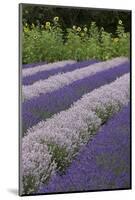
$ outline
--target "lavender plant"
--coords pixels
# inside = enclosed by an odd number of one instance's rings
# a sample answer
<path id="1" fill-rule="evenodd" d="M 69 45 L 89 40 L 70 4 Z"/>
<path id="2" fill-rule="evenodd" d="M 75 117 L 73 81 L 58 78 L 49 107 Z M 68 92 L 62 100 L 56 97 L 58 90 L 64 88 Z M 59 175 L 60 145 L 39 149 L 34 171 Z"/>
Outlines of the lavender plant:
<path id="1" fill-rule="evenodd" d="M 22 70 L 22 76 L 25 77 L 33 75 L 39 72 L 49 71 L 54 69 L 66 67 L 64 66 L 70 66 L 68 65 L 76 63 L 76 61 L 70 60 L 66 61 L 62 61 L 46 64 L 42 65 L 38 64 L 40 65 L 33 67 L 34 66 L 30 67 L 27 68 Z"/>
<path id="2" fill-rule="evenodd" d="M 67 170 L 64 175 L 59 174 L 59 173 L 51 178 L 50 182 L 39 189 L 39 193 L 50 193 L 61 192 L 84 191 L 94 190 L 115 189 L 125 189 L 130 188 L 130 182 L 131 184 L 130 175 L 130 142 L 131 138 L 130 137 L 130 105 L 125 106 L 122 110 L 111 118 L 98 132 L 91 142 L 90 140 L 89 143 L 81 149 L 78 155 Z"/>
<path id="3" fill-rule="evenodd" d="M 32 76 L 29 72 L 29 75 L 25 77 L 23 77 L 22 84 L 24 85 L 28 85 L 32 84 L 37 81 L 39 80 L 43 80 L 49 78 L 51 76 L 55 75 L 59 73 L 64 73 L 72 71 L 76 69 L 79 69 L 95 63 L 98 63 L 98 61 L 94 60 L 89 60 L 91 61 L 87 61 L 77 62 L 77 63 L 74 61 L 70 61 L 64 62 L 65 64 L 63 67 L 62 63 L 55 66 L 55 63 L 53 66 L 53 64 L 51 65 L 49 64 L 42 67 L 40 66 L 36 68 L 37 69 L 33 71 Z M 26 72 L 25 70 L 24 72 Z M 30 72 L 32 72 L 31 70 Z M 35 72 L 37 73 L 34 73 Z"/>
<path id="4" fill-rule="evenodd" d="M 66 109 L 74 102 L 78 100 L 83 95 L 91 91 L 96 88 L 109 83 L 116 79 L 118 77 L 130 71 L 130 65 L 129 61 L 126 62 L 122 64 L 121 64 L 116 67 L 99 72 L 89 77 L 75 81 L 71 84 L 50 93 L 41 95 L 38 97 L 28 100 L 22 104 L 22 116 L 23 130 L 23 134 L 25 134 L 26 130 L 36 124 L 41 120 L 45 120 L 50 117 L 54 114 Z"/>
<path id="5" fill-rule="evenodd" d="M 22 193 L 24 194 L 28 194 L 32 193 L 37 190 L 38 186 L 42 183 L 42 184 L 47 182 L 47 181 L 55 172 L 56 165 L 54 161 L 52 160 L 52 156 L 49 152 L 47 145 L 39 143 L 36 140 L 34 145 L 27 145 L 30 144 L 29 138 L 25 138 L 25 143 L 22 148 L 22 177 L 23 175 L 22 182 L 23 187 L 22 189 Z M 27 152 L 31 151 L 30 152 L 30 153 Z"/>
<path id="6" fill-rule="evenodd" d="M 40 80 L 36 82 L 35 81 L 32 85 L 24 86 L 22 88 L 22 93 L 24 100 L 33 98 L 34 97 L 42 95 L 40 94 L 45 94 L 56 90 L 72 83 L 77 80 L 84 78 L 97 73 L 97 72 L 102 71 L 106 69 L 113 68 L 123 63 L 129 59 L 126 58 L 121 57 L 117 58 L 103 62 L 98 63 L 85 67 L 81 69 L 77 69 L 71 72 L 68 72 L 63 74 L 59 74 L 51 77 L 45 80 Z"/>
<path id="7" fill-rule="evenodd" d="M 45 171 L 44 166 L 47 166 L 44 151 L 44 145 L 48 147 L 45 148 L 49 148 L 49 151 L 52 156 L 53 160 L 50 161 L 56 163 L 57 170 L 63 170 L 63 162 L 64 162 L 66 168 L 72 160 L 76 155 L 80 148 L 82 146 L 87 143 L 87 142 L 92 136 L 98 130 L 102 123 L 102 118 L 100 119 L 96 111 L 100 108 L 103 116 L 107 114 L 107 110 L 111 105 L 113 109 L 108 113 L 109 117 L 120 110 L 122 106 L 127 105 L 129 101 L 129 73 L 119 78 L 115 81 L 110 84 L 103 86 L 98 89 L 96 89 L 92 92 L 85 95 L 79 100 L 72 105 L 68 110 L 62 111 L 46 121 L 42 121 L 27 131 L 27 135 L 23 138 L 22 143 L 22 154 L 24 159 L 23 166 L 23 171 L 28 173 L 31 177 L 31 171 L 33 176 L 33 177 L 37 177 L 35 183 L 31 190 L 35 190 L 35 185 L 37 189 L 45 180 L 49 173 Z M 26 186 L 28 185 L 27 180 L 25 173 L 24 172 L 23 178 L 26 182 Z M 64 153 L 59 154 L 59 152 L 63 151 L 64 149 Z M 61 159 L 62 162 L 59 162 L 59 159 Z M 47 167 L 47 170 L 51 169 Z M 59 147 L 58 149 L 54 147 Z M 37 180 L 41 180 L 40 182 Z"/>

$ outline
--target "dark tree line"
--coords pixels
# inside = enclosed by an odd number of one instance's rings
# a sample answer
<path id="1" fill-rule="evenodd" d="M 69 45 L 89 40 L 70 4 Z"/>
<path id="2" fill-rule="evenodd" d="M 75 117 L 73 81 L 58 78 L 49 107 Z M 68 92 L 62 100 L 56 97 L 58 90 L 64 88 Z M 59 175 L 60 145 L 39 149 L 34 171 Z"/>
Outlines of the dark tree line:
<path id="1" fill-rule="evenodd" d="M 82 26 L 85 25 L 89 25 L 92 21 L 96 22 L 96 23 L 99 28 L 102 27 L 108 32 L 112 32 L 113 33 L 115 32 L 118 21 L 118 20 L 122 20 L 123 23 L 126 31 L 130 31 L 131 16 L 131 12 L 130 11 L 116 10 L 94 9 L 86 8 L 80 8 L 52 6 L 35 5 L 27 4 L 23 4 L 22 9 L 23 7 L 23 13 L 22 11 L 23 17 L 23 23 L 24 23 L 40 25 L 45 23 L 45 21 L 50 21 L 56 16 L 58 16 L 60 20 L 60 23 L 63 28 L 63 29 L 67 27 L 71 27 L 74 25 Z"/>

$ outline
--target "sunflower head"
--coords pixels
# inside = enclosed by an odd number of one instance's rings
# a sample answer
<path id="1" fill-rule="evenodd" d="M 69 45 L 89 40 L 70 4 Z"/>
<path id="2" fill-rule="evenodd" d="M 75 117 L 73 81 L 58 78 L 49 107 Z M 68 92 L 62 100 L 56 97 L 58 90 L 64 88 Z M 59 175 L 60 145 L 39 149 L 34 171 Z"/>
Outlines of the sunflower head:
<path id="1" fill-rule="evenodd" d="M 47 29 L 51 29 L 51 23 L 50 22 L 46 22 L 45 25 L 46 30 Z"/>
<path id="2" fill-rule="evenodd" d="M 49 27 L 50 26 L 50 22 L 46 22 L 46 27 Z"/>
<path id="3" fill-rule="evenodd" d="M 119 20 L 118 23 L 120 25 L 122 25 L 122 20 Z"/>
<path id="4" fill-rule="evenodd" d="M 55 18 L 54 16 L 54 21 L 57 22 L 59 21 L 59 17 L 57 15 Z"/>
<path id="5" fill-rule="evenodd" d="M 80 32 L 81 30 L 80 26 L 79 28 L 78 26 L 77 31 Z"/>
<path id="6" fill-rule="evenodd" d="M 85 27 L 84 30 L 84 32 L 87 32 L 87 27 Z"/>

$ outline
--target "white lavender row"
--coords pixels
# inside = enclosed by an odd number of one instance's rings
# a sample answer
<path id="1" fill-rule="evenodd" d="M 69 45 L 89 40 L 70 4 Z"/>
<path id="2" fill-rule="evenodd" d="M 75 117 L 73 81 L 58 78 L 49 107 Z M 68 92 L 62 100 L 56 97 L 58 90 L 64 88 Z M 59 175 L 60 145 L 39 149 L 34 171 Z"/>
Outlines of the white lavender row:
<path id="1" fill-rule="evenodd" d="M 66 61 L 62 61 L 51 63 L 46 64 L 37 66 L 35 67 L 27 68 L 22 70 L 22 76 L 24 77 L 32 75 L 38 72 L 45 71 L 47 71 L 51 69 L 55 69 L 59 67 L 59 68 L 62 67 L 63 67 L 68 64 L 73 64 L 77 62 L 72 60 L 68 60 Z"/>
<path id="2" fill-rule="evenodd" d="M 37 81 L 42 80 L 44 80 L 50 77 L 51 76 L 53 76 L 60 73 L 64 73 L 78 69 L 83 68 L 89 65 L 100 62 L 98 61 L 93 59 L 91 60 L 82 61 L 71 64 L 66 64 L 66 65 L 62 67 L 58 67 L 54 69 L 44 70 L 45 71 L 40 71 L 32 75 L 23 77 L 22 81 L 22 85 L 30 85 Z"/>
<path id="3" fill-rule="evenodd" d="M 106 120 L 116 112 L 120 110 L 123 105 L 127 105 L 129 101 L 129 74 L 126 74 L 112 83 L 108 85 L 103 86 L 97 89 L 92 92 L 85 95 L 82 98 L 72 105 L 70 109 L 61 112 L 55 115 L 51 118 L 46 121 L 42 121 L 32 128 L 28 130 L 27 135 L 23 138 L 22 143 L 22 153 L 24 160 L 23 169 L 28 173 L 23 177 L 27 181 L 29 176 L 32 177 L 36 176 L 35 180 L 43 180 L 40 183 L 42 184 L 46 179 L 43 178 L 47 176 L 44 170 L 45 160 L 46 160 L 44 152 L 44 145 L 48 147 L 51 152 L 53 160 L 57 163 L 57 168 L 60 169 L 60 164 L 66 163 L 66 160 L 70 162 L 77 152 L 79 148 L 87 142 L 90 138 L 98 129 L 101 125 Z M 29 167 L 24 163 L 29 163 Z M 34 184 L 37 186 L 40 182 Z M 27 175 L 27 179 L 25 177 Z"/>
<path id="4" fill-rule="evenodd" d="M 103 70 L 112 68 L 117 67 L 117 66 L 126 62 L 128 62 L 128 58 L 122 57 L 118 57 L 120 58 L 117 58 L 107 61 L 94 64 L 81 69 L 74 70 L 74 71 L 56 75 L 49 78 L 45 80 L 42 80 L 38 81 L 31 85 L 25 86 L 22 87 L 23 99 L 30 99 L 34 97 L 40 96 L 41 94 L 45 94 L 53 91 L 63 87 L 72 83 L 77 80 L 82 79 L 89 76 L 96 74 L 98 72 L 103 71 Z"/>
<path id="5" fill-rule="evenodd" d="M 101 87 L 89 93 L 84 95 L 81 99 L 75 102 L 68 110 L 62 111 L 59 113 L 54 115 L 53 118 L 42 121 L 28 130 L 26 135 L 32 135 L 32 138 L 34 133 L 41 135 L 50 139 L 53 141 L 55 140 L 57 144 L 62 145 L 60 144 L 65 145 L 68 147 L 70 146 L 68 139 L 69 139 L 70 141 L 72 136 L 72 141 L 70 142 L 73 142 L 73 133 L 75 138 L 79 136 L 77 131 L 81 129 L 87 128 L 87 124 L 86 123 L 84 127 L 84 121 L 87 119 L 91 119 L 90 122 L 95 121 L 100 121 L 96 120 L 97 116 L 104 122 L 105 119 L 114 112 L 117 112 L 120 108 L 122 106 L 127 104 L 129 100 L 129 74 L 126 74 L 111 83 Z M 96 117 L 95 115 L 96 112 Z"/>
<path id="6" fill-rule="evenodd" d="M 62 192 L 83 191 L 96 190 L 111 189 L 130 188 L 131 183 L 130 172 L 131 171 L 130 166 L 130 140 L 131 142 L 130 133 L 130 103 L 128 106 L 124 106 L 121 111 L 114 115 L 97 133 L 93 140 L 88 142 L 84 147 L 79 150 L 77 157 L 73 161 L 70 166 L 65 172 L 64 175 L 58 174 L 53 176 L 49 182 L 50 183 L 45 185 L 39 189 L 39 193 L 47 193 Z"/>
<path id="7" fill-rule="evenodd" d="M 55 173 L 56 165 L 54 161 L 52 161 L 52 155 L 49 153 L 48 148 L 46 144 L 42 144 L 37 141 L 36 138 L 34 144 L 30 143 L 29 138 L 25 138 L 25 145 L 23 145 L 22 150 L 22 172 L 23 176 L 22 183 L 23 186 L 22 193 L 27 194 L 29 194 L 35 191 L 41 183 L 45 183 L 45 181 L 49 179 Z"/>
<path id="8" fill-rule="evenodd" d="M 73 102 L 74 102 L 81 98 L 84 94 L 88 93 L 97 88 L 106 84 L 108 84 L 115 80 L 116 78 L 121 76 L 129 72 L 130 70 L 130 63 L 123 63 L 125 64 L 121 64 L 114 68 L 108 69 L 97 73 L 89 77 L 84 78 L 80 80 L 75 81 L 71 84 L 69 85 L 52 92 L 48 94 L 43 94 L 36 98 L 33 98 L 24 102 L 22 105 L 22 129 L 23 135 L 24 135 L 28 128 L 33 127 L 31 126 L 35 125 L 42 120 L 46 120 L 48 118 L 61 111 L 69 108 Z"/>

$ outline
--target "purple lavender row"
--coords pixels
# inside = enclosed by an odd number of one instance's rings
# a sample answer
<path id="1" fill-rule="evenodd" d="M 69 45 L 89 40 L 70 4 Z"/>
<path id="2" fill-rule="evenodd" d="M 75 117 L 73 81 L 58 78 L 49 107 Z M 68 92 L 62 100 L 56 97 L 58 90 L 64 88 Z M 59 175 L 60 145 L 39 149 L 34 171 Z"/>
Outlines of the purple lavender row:
<path id="1" fill-rule="evenodd" d="M 128 58 L 123 57 L 119 57 L 104 62 L 100 62 L 89 66 L 89 65 L 83 68 L 74 70 L 70 72 L 62 73 L 63 74 L 60 73 L 53 76 L 51 76 L 47 79 L 34 82 L 32 85 L 22 86 L 22 96 L 24 101 L 31 99 L 42 94 L 46 94 L 49 92 L 51 93 L 52 91 L 57 90 L 63 87 L 72 83 L 77 80 L 85 78 L 91 75 L 91 76 L 95 74 L 100 71 L 100 72 L 105 70 L 106 69 L 114 68 L 123 63 L 124 64 L 127 60 L 128 62 Z M 47 72 L 46 68 L 47 66 L 47 69 L 50 69 L 50 65 L 49 64 L 46 66 L 42 67 L 42 70 L 40 67 L 32 68 L 28 69 L 22 74 L 31 74 L 31 75 L 40 71 L 44 71 L 45 69 Z M 54 68 L 54 64 L 55 63 L 51 64 L 52 68 Z M 55 68 L 59 67 L 58 66 L 56 63 L 55 64 Z M 61 67 L 63 67 L 63 61 L 61 63 Z M 67 61 L 66 61 L 64 61 L 64 66 L 66 62 L 67 65 Z M 71 60 L 70 63 L 71 65 Z"/>
<path id="2" fill-rule="evenodd" d="M 130 172 L 130 139 L 131 141 L 130 134 L 130 105 L 125 107 L 118 113 L 109 120 L 107 124 L 103 126 L 101 130 L 95 136 L 92 141 L 89 141 L 89 143 L 81 149 L 78 155 L 66 172 L 65 175 L 58 174 L 52 177 L 52 178 L 48 185 L 45 185 L 40 188 L 39 193 L 53 193 L 62 192 L 85 191 L 97 190 L 112 189 L 127 189 L 131 187 Z"/>
<path id="3" fill-rule="evenodd" d="M 42 65 L 39 65 L 35 67 L 27 68 L 22 70 L 22 77 L 30 76 L 39 72 L 43 71 L 47 71 L 49 70 L 58 68 L 63 67 L 67 64 L 72 64 L 77 62 L 73 60 L 65 60 L 63 61 L 59 61 L 55 62 Z"/>
<path id="4" fill-rule="evenodd" d="M 38 67 L 37 66 L 46 64 L 48 63 L 44 61 L 44 62 L 33 63 L 29 64 L 22 64 L 22 69 L 34 67 Z"/>
<path id="5" fill-rule="evenodd" d="M 72 64 L 68 64 L 63 67 L 59 67 L 55 69 L 50 69 L 52 70 L 38 72 L 35 74 L 29 76 L 23 77 L 22 84 L 24 85 L 28 85 L 32 84 L 37 81 L 39 80 L 43 80 L 48 78 L 50 76 L 60 73 L 64 73 L 75 70 L 75 69 L 79 69 L 85 67 L 89 65 L 91 65 L 95 63 L 97 63 L 100 61 L 93 60 L 90 60 L 86 61 L 79 62 Z"/>
<path id="6" fill-rule="evenodd" d="M 118 77 L 130 71 L 130 63 L 128 62 L 123 63 L 125 64 L 121 64 L 117 67 L 99 72 L 92 76 L 79 80 L 76 81 L 71 84 L 60 89 L 47 94 L 43 94 L 38 97 L 33 98 L 23 103 L 22 110 L 23 134 L 24 133 L 25 133 L 27 129 L 38 123 L 39 121 L 44 120 L 51 117 L 52 115 L 61 111 L 69 108 L 71 104 L 79 99 L 84 94 L 92 91 L 92 90 L 101 86 L 109 83 L 113 81 Z"/>

